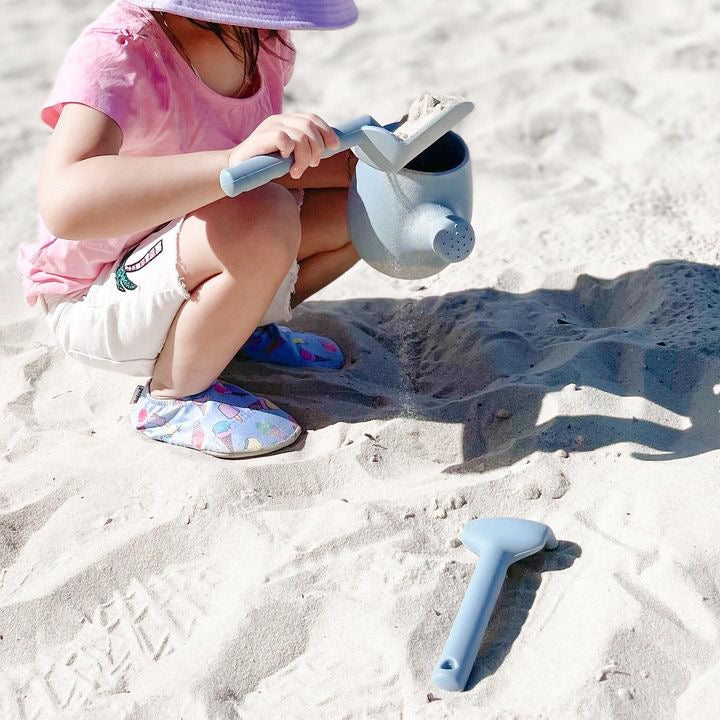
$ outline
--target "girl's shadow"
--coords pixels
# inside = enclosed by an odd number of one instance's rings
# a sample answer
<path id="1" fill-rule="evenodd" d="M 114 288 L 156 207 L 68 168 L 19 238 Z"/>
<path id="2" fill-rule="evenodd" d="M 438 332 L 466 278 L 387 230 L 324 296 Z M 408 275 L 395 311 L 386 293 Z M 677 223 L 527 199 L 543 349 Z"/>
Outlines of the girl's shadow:
<path id="1" fill-rule="evenodd" d="M 382 298 L 306 303 L 298 310 L 292 326 L 331 335 L 346 350 L 347 365 L 339 372 L 306 371 L 235 361 L 224 372 L 228 379 L 270 397 L 297 417 L 306 430 L 316 430 L 340 421 L 349 423 L 403 417 L 463 425 L 462 461 L 444 471 L 452 473 L 470 472 L 481 460 L 487 469 L 511 464 L 536 451 L 551 452 L 560 448 L 578 453 L 621 442 L 632 442 L 654 449 L 658 454 L 635 454 L 646 460 L 671 459 L 720 448 L 720 419 L 716 389 L 720 366 L 720 269 L 687 261 L 664 261 L 608 281 L 581 275 L 572 290 L 537 290 L 523 295 L 482 288 L 415 300 Z M 624 400 L 624 413 L 632 401 L 641 415 L 659 417 L 662 421 L 579 412 L 572 414 L 559 412 L 537 425 L 548 393 L 573 392 L 560 407 L 598 407 L 588 387 Z M 508 409 L 511 418 L 497 418 L 497 409 Z"/>

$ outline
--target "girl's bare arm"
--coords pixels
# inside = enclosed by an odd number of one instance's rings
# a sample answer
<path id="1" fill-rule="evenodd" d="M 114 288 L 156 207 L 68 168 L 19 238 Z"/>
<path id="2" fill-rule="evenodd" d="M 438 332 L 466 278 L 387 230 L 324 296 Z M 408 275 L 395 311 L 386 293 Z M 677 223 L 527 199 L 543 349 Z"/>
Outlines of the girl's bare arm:
<path id="1" fill-rule="evenodd" d="M 213 151 L 154 157 L 130 157 L 117 155 L 122 143 L 122 133 L 118 125 L 107 115 L 85 105 L 70 103 L 64 107 L 43 158 L 38 187 L 38 208 L 44 223 L 53 234 L 70 240 L 89 240 L 126 234 L 154 227 L 223 197 L 218 178 L 222 168 L 227 166 L 230 151 Z"/>
<path id="2" fill-rule="evenodd" d="M 38 187 L 38 207 L 44 223 L 53 234 L 71 240 L 94 240 L 149 229 L 225 197 L 219 183 L 219 172 L 230 164 L 235 165 L 250 157 L 277 151 L 284 157 L 294 156 L 286 187 L 347 187 L 349 167 L 347 154 L 322 166 L 321 156 L 327 148 L 338 148 L 338 140 L 333 130 L 319 117 L 310 113 L 277 114 L 268 117 L 240 144 L 231 149 L 151 157 L 119 156 L 123 140 L 121 128 L 107 115 L 83 104 L 69 103 L 63 109 L 43 159 Z M 305 178 L 304 171 L 313 171 Z"/>

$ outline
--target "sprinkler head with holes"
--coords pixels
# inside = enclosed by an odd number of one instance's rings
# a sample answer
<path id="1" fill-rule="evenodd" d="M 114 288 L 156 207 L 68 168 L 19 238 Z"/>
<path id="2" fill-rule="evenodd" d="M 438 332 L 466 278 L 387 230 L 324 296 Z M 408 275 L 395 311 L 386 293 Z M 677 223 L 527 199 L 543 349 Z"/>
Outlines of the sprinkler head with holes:
<path id="1" fill-rule="evenodd" d="M 479 556 L 476 567 L 454 621 L 447 641 L 432 676 L 432 680 L 435 685 L 446 690 L 463 691 L 479 651 L 483 636 L 502 586 L 508 566 L 543 549 L 554 550 L 558 544 L 552 531 L 547 525 L 538 522 L 516 518 L 490 518 L 473 520 L 466 524 L 461 537 L 463 544 Z"/>

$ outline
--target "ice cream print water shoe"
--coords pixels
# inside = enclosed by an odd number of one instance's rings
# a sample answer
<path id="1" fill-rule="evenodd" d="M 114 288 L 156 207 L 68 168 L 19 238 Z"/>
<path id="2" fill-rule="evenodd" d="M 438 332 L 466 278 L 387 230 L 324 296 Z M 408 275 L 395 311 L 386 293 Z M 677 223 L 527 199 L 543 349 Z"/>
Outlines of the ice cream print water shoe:
<path id="1" fill-rule="evenodd" d="M 227 382 L 216 381 L 203 392 L 177 399 L 161 399 L 150 396 L 150 381 L 138 387 L 133 398 L 134 405 L 131 415 L 131 421 L 136 429 L 151 439 L 197 450 L 222 458 L 250 457 L 270 453 L 290 445 L 300 436 L 301 428 L 291 416 L 266 399 L 253 394 Z"/>
<path id="2" fill-rule="evenodd" d="M 294 331 L 286 327 L 273 324 L 269 324 L 257 328 L 238 352 L 237 357 L 240 359 L 271 363 L 291 367 L 318 369 L 339 369 L 343 366 L 345 358 L 337 344 L 329 338 L 311 333 Z"/>

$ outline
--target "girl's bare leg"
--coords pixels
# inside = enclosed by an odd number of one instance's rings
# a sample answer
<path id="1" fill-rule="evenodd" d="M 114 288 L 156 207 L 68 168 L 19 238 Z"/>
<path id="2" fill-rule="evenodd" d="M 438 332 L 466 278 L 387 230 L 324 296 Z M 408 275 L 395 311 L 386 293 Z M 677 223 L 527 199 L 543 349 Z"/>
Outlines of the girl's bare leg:
<path id="1" fill-rule="evenodd" d="M 179 237 L 179 266 L 190 296 L 177 313 L 155 367 L 150 389 L 154 397 L 181 397 L 202 391 L 212 383 L 259 324 L 276 291 L 298 255 L 301 227 L 297 203 L 289 191 L 274 182 L 234 198 L 224 198 L 199 209 L 187 217 Z"/>
<path id="2" fill-rule="evenodd" d="M 322 189 L 306 189 L 301 210 L 301 221 L 302 229 L 298 260 L 300 269 L 292 300 L 292 305 L 297 305 L 344 273 L 357 262 L 358 256 L 349 239 L 346 214 L 347 188 L 324 188 Z"/>

